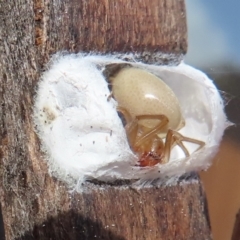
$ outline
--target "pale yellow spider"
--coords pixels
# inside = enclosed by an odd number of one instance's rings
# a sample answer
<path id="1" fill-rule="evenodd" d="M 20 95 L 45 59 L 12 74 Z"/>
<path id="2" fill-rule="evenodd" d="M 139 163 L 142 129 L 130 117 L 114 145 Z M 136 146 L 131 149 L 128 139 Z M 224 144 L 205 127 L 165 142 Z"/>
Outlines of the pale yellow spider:
<path id="1" fill-rule="evenodd" d="M 183 151 L 187 158 L 190 154 L 185 146 L 184 147 L 183 141 L 194 143 L 199 145 L 199 147 L 196 151 L 203 147 L 205 143 L 201 141 L 181 135 L 177 131 L 182 128 L 185 124 L 177 97 L 175 95 L 168 85 L 167 85 L 160 79 L 154 75 L 144 70 L 133 67 L 129 64 L 111 64 L 106 66 L 104 73 L 111 87 L 111 95 L 118 103 L 117 111 L 123 115 L 126 122 L 125 128 L 129 144 L 132 150 L 138 157 L 138 165 L 142 167 L 149 166 L 153 166 L 159 163 L 163 164 L 169 161 L 171 149 L 177 144 Z M 165 143 L 163 140 L 165 137 Z"/>

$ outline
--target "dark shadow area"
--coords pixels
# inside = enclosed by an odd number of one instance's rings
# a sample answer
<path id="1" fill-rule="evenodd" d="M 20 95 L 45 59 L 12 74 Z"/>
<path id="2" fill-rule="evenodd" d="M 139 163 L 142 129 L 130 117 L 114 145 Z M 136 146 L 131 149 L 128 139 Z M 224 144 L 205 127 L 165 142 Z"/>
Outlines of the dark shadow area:
<path id="1" fill-rule="evenodd" d="M 225 130 L 225 137 L 230 138 L 235 141 L 240 142 L 240 71 L 239 67 L 229 65 L 229 66 L 225 65 L 227 66 L 220 66 L 216 69 L 204 69 L 203 71 L 207 73 L 209 77 L 213 80 L 220 92 L 224 100 L 225 106 L 225 110 L 228 120 L 232 122 L 233 124 L 234 125 Z"/>
<path id="2" fill-rule="evenodd" d="M 192 181 L 196 180 L 198 181 L 200 180 L 199 176 L 197 172 L 189 172 L 179 177 L 178 182 L 178 184 L 180 184 L 184 181 Z"/>
<path id="3" fill-rule="evenodd" d="M 58 216 L 49 218 L 48 220 L 44 222 L 40 225 L 34 226 L 33 231 L 26 233 L 21 237 L 14 240 L 50 240 L 48 239 L 55 240 L 92 240 L 96 239 L 109 240 L 126 240 L 125 238 L 118 235 L 107 229 L 100 223 L 96 221 L 92 221 L 91 219 L 83 217 L 82 215 L 78 214 L 73 211 L 68 212 L 59 214 Z"/>
<path id="4" fill-rule="evenodd" d="M 240 238 L 240 209 L 236 215 L 236 218 L 233 230 L 233 232 L 231 240 L 239 240 Z"/>
<path id="5" fill-rule="evenodd" d="M 0 240 L 5 240 L 5 234 L 3 220 L 1 207 L 1 203 L 0 206 Z"/>

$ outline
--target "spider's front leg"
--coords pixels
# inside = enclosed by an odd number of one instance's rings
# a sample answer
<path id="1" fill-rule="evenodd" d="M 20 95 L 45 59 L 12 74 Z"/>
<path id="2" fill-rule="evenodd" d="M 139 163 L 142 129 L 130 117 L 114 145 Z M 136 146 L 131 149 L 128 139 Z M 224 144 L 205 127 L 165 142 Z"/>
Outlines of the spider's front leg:
<path id="1" fill-rule="evenodd" d="M 145 143 L 146 142 L 151 140 L 157 134 L 161 132 L 161 130 L 165 128 L 169 121 L 167 117 L 164 115 L 139 115 L 135 117 L 135 119 L 132 118 L 130 114 L 126 109 L 121 107 L 117 107 L 117 111 L 123 114 L 124 117 L 127 123 L 125 127 L 127 135 L 129 139 L 130 145 L 134 147 L 139 147 Z M 146 119 L 151 120 L 155 119 L 160 121 L 156 126 L 150 129 L 146 128 L 148 130 L 144 130 L 141 134 L 141 135 L 137 140 L 137 136 L 139 132 L 139 121 L 142 120 L 148 120 Z"/>
<path id="2" fill-rule="evenodd" d="M 129 144 L 131 148 L 135 143 L 138 132 L 138 121 L 137 119 L 133 119 L 130 114 L 126 109 L 119 106 L 117 107 L 117 111 L 121 113 L 123 116 L 126 122 L 125 129 Z"/>
<path id="3" fill-rule="evenodd" d="M 164 115 L 160 114 L 162 115 L 142 115 L 136 116 L 136 118 L 138 121 L 141 120 L 147 120 L 147 119 L 151 120 L 155 119 L 160 121 L 156 126 L 148 130 L 143 132 L 141 135 L 141 137 L 137 140 L 135 145 L 138 146 L 139 146 L 145 142 L 151 140 L 156 135 L 162 132 L 162 131 L 166 126 L 169 122 L 168 118 Z"/>
<path id="4" fill-rule="evenodd" d="M 191 138 L 186 137 L 180 134 L 179 132 L 169 129 L 167 133 L 165 144 L 164 153 L 162 162 L 165 163 L 166 163 L 169 161 L 171 149 L 176 145 L 177 145 L 181 148 L 187 158 L 190 155 L 183 143 L 184 141 L 187 142 L 193 143 L 199 145 L 199 147 L 194 151 L 197 151 L 204 147 L 205 143 L 202 141 Z"/>

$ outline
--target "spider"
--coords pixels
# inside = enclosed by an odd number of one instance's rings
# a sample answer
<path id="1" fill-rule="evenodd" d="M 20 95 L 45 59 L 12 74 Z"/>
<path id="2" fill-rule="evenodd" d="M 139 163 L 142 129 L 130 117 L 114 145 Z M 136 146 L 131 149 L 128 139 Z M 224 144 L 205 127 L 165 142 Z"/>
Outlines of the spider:
<path id="1" fill-rule="evenodd" d="M 196 151 L 202 148 L 205 144 L 204 142 L 191 138 L 183 136 L 178 132 L 185 124 L 177 97 L 175 95 L 168 85 L 167 85 L 158 77 L 140 68 L 133 67 L 129 64 L 108 64 L 103 72 L 111 87 L 111 93 L 108 100 L 112 97 L 116 100 L 118 104 L 117 111 L 121 113 L 126 123 L 125 128 L 129 144 L 132 150 L 138 157 L 138 166 L 142 167 L 153 166 L 159 163 L 163 164 L 169 161 L 172 147 L 178 145 L 182 150 L 187 158 L 190 155 L 183 143 L 185 141 L 199 145 Z"/>

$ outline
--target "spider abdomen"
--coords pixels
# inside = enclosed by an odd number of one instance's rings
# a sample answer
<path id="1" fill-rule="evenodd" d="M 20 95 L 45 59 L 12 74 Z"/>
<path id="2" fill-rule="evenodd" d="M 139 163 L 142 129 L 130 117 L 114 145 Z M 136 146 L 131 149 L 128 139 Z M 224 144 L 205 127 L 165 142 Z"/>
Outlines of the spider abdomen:
<path id="1" fill-rule="evenodd" d="M 122 69 L 111 79 L 113 95 L 117 102 L 120 107 L 127 109 L 133 118 L 139 115 L 156 115 L 161 114 L 166 116 L 169 120 L 168 128 L 176 130 L 180 129 L 184 125 L 184 121 L 182 117 L 180 106 L 177 98 L 171 89 L 161 79 L 150 73 L 141 69 L 131 67 L 127 67 Z M 158 120 L 152 119 L 147 120 L 140 120 L 140 123 L 144 126 L 151 128 L 157 125 Z"/>

